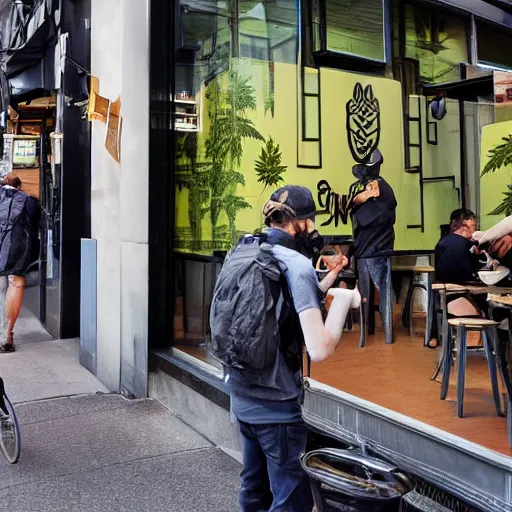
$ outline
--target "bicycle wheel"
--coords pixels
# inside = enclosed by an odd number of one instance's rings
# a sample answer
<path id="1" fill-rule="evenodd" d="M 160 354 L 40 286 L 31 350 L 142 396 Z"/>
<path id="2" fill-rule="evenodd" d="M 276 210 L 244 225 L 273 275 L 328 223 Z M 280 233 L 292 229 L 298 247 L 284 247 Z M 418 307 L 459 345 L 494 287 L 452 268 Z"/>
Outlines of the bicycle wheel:
<path id="1" fill-rule="evenodd" d="M 16 464 L 19 460 L 21 448 L 21 441 L 19 424 L 13 407 L 8 398 L 4 394 L 3 399 L 3 405 L 5 405 L 5 412 L 1 406 L 0 409 L 0 448 L 7 460 L 11 464 Z"/>

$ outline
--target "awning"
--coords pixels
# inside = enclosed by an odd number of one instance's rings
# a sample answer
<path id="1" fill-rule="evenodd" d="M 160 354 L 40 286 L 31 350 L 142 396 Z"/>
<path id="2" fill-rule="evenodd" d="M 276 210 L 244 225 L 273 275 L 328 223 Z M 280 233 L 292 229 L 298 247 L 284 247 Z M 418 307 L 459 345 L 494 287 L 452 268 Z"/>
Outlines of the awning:
<path id="1" fill-rule="evenodd" d="M 477 17 L 508 28 L 512 27 L 512 15 L 508 12 L 495 5 L 492 5 L 484 0 L 435 0 L 433 3 L 443 4 L 449 7 L 461 10 L 474 15 Z"/>
<path id="2" fill-rule="evenodd" d="M 422 86 L 422 94 L 426 96 L 434 96 L 442 94 L 451 99 L 459 99 L 467 101 L 477 101 L 478 97 L 493 96 L 494 92 L 494 79 L 491 72 L 489 75 L 479 76 L 445 83 Z"/>
<path id="3" fill-rule="evenodd" d="M 0 27 L 2 59 L 7 77 L 11 78 L 40 62 L 56 37 L 56 30 L 53 16 L 57 5 L 57 0 L 0 0 L 0 18 L 2 22 Z"/>

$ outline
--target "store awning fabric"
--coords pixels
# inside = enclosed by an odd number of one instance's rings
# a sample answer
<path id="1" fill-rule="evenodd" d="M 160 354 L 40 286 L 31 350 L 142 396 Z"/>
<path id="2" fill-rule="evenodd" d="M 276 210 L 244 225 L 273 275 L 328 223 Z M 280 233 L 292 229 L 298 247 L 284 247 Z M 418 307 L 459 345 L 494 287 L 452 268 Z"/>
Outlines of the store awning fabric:
<path id="1" fill-rule="evenodd" d="M 11 78 L 34 65 L 41 60 L 56 36 L 56 31 L 54 19 L 54 14 L 59 0 L 0 0 L 0 46 L 3 63 L 7 77 Z"/>

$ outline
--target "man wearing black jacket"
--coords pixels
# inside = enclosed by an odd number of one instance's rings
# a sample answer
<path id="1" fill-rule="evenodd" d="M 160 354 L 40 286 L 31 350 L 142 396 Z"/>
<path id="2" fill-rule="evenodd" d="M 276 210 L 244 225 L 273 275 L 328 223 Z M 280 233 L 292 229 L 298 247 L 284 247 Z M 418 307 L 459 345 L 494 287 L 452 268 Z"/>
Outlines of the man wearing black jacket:
<path id="1" fill-rule="evenodd" d="M 471 210 L 461 208 L 453 211 L 450 217 L 450 232 L 439 241 L 435 248 L 435 280 L 444 283 L 464 284 L 470 281 L 478 280 L 477 273 L 481 265 L 478 254 L 470 251 L 475 244 L 472 239 L 477 227 L 477 217 Z M 480 297 L 475 296 L 470 300 L 465 294 L 453 295 L 448 299 L 448 314 L 455 316 L 477 316 L 481 314 L 481 309 L 486 310 L 487 306 L 486 296 Z"/>
<path id="2" fill-rule="evenodd" d="M 380 301 L 380 309 L 385 335 L 386 344 L 393 343 L 392 317 L 393 313 L 393 296 L 391 274 L 391 256 L 393 252 L 395 236 L 394 230 L 397 203 L 392 188 L 380 175 L 380 168 L 384 160 L 379 150 L 375 150 L 367 164 L 353 166 L 353 174 L 358 180 L 351 188 L 351 216 L 355 243 L 354 246 L 358 269 L 359 289 L 364 302 L 365 318 L 369 319 L 371 281 L 379 291 Z"/>

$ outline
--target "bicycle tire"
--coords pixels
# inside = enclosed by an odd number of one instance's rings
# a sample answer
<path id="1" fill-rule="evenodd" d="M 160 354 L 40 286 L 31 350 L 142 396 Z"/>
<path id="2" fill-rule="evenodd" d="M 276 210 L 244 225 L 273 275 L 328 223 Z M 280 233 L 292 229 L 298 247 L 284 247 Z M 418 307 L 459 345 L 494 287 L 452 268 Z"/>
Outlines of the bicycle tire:
<path id="1" fill-rule="evenodd" d="M 21 434 L 18 420 L 14 410 L 13 406 L 5 394 L 3 394 L 3 400 L 9 416 L 0 419 L 0 448 L 9 464 L 15 464 L 19 461 L 21 450 Z M 6 419 L 10 421 L 9 426 L 5 424 Z M 7 441 L 7 437 L 9 437 L 9 442 Z"/>

